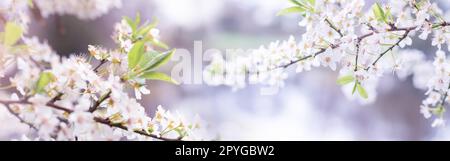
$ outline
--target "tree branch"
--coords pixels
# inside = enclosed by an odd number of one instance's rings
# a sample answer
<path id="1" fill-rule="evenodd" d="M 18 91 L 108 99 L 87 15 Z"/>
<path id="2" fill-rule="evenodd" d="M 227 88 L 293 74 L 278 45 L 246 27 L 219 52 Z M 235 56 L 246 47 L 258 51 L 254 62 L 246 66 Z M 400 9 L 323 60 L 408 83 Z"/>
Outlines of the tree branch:
<path id="1" fill-rule="evenodd" d="M 97 73 L 98 73 L 99 68 L 107 62 L 106 60 L 101 60 L 99 64 L 92 70 Z"/>
<path id="2" fill-rule="evenodd" d="M 168 138 L 151 134 L 148 133 L 143 130 L 134 130 L 135 133 L 145 136 L 165 141 L 181 141 L 182 137 L 177 138 L 173 139 L 174 138 Z M 105 119 L 98 117 L 94 117 L 94 121 L 101 124 L 107 125 L 111 127 L 119 128 L 123 130 L 127 130 L 129 129 L 125 126 L 120 124 L 116 124 L 111 122 L 107 119 Z M 73 110 L 54 104 L 56 99 L 52 99 L 45 105 L 47 106 L 57 110 L 63 111 L 69 113 L 69 114 L 74 112 Z M 27 100 L 27 98 L 21 100 L 17 101 L 6 101 L 0 100 L 0 104 L 4 104 L 8 108 L 9 105 L 14 104 L 33 104 Z M 17 117 L 22 121 L 23 119 L 18 116 Z M 60 119 L 64 120 L 66 119 L 60 118 L 57 119 L 62 120 Z M 17 115 L 13 112 L 12 113 L 13 115 Z M 28 124 L 29 123 L 23 122 L 24 123 Z M 64 122 L 68 122 L 66 121 L 61 121 Z"/>
<path id="3" fill-rule="evenodd" d="M 112 92 L 110 89 L 105 95 L 101 96 L 101 98 L 97 101 L 96 101 L 92 107 L 90 107 L 88 111 L 92 113 L 92 112 L 96 111 L 101 104 L 102 103 L 107 99 L 110 98 Z"/>
<path id="4" fill-rule="evenodd" d="M 377 59 L 370 65 L 375 66 L 380 59 L 386 54 L 390 51 L 394 49 L 394 47 L 398 46 L 403 40 L 407 37 L 411 30 L 406 30 L 404 34 L 402 36 L 396 43 L 391 46 L 386 50 L 380 54 L 377 58 Z M 372 67 L 370 66 L 365 69 L 367 71 Z"/>
<path id="5" fill-rule="evenodd" d="M 294 60 L 287 64 L 278 66 L 271 69 L 269 69 L 269 71 L 281 68 L 288 68 L 288 67 L 297 63 L 304 60 L 315 57 L 325 52 L 327 48 L 321 48 L 320 50 L 313 54 Z M 392 26 L 392 27 L 385 31 L 388 31 L 386 32 L 404 31 L 408 33 L 408 34 L 413 30 L 418 29 L 416 28 L 420 26 L 407 27 L 397 28 L 399 27 Z M 389 49 L 382 53 L 380 55 L 374 63 L 378 62 L 385 54 L 391 50 L 396 46 L 404 39 L 406 38 L 407 34 L 402 37 L 396 44 L 396 45 L 391 46 Z M 371 32 L 357 37 L 358 41 L 361 41 L 378 33 L 378 31 L 374 30 Z M 432 26 L 442 27 L 449 26 L 450 26 L 450 22 L 443 22 L 441 23 L 437 23 Z M 335 43 L 337 44 L 332 44 L 329 46 L 333 49 L 340 47 L 340 43 Z M 365 70 L 369 70 L 371 68 L 370 67 L 365 69 Z"/>
<path id="6" fill-rule="evenodd" d="M 10 113 L 17 118 L 20 122 L 25 124 L 29 126 L 31 128 L 37 131 L 39 129 L 33 125 L 33 124 L 26 121 L 21 117 L 20 117 L 18 113 L 15 112 L 11 109 L 10 104 L 4 104 L 6 108 L 9 112 Z"/>
<path id="7" fill-rule="evenodd" d="M 445 103 L 446 100 L 449 95 L 450 88 L 450 84 L 449 82 L 448 90 L 444 95 L 441 101 L 441 106 L 444 107 Z"/>
<path id="8" fill-rule="evenodd" d="M 142 130 L 134 130 L 133 132 L 137 133 L 138 134 L 153 138 L 165 141 L 181 141 L 182 138 L 180 137 L 175 139 L 162 137 L 163 136 L 159 136 L 152 134 L 150 134 Z M 107 119 L 99 118 L 100 117 L 95 117 L 94 120 L 98 123 L 104 124 L 105 125 L 109 125 L 107 126 L 118 128 L 123 130 L 128 131 L 128 129 L 125 125 L 113 123 Z"/>
<path id="9" fill-rule="evenodd" d="M 331 21 L 327 18 L 325 20 L 331 28 L 337 32 L 340 36 L 341 37 L 343 37 L 344 36 L 340 29 L 339 29 L 335 26 L 333 25 Z"/>

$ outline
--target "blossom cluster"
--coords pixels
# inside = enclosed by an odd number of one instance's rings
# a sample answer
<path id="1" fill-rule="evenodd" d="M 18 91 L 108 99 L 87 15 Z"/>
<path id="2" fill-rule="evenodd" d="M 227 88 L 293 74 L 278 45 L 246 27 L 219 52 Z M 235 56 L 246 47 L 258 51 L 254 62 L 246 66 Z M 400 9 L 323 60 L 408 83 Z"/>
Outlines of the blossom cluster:
<path id="1" fill-rule="evenodd" d="M 0 45 L 0 77 L 10 83 L 0 85 L 1 92 L 10 95 L 10 99 L 0 98 L 0 108 L 5 108 L 20 121 L 28 126 L 34 131 L 33 135 L 23 137 L 22 140 L 29 140 L 28 137 L 34 137 L 30 140 L 187 140 L 198 139 L 194 133 L 200 127 L 198 118 L 188 119 L 177 112 L 173 113 L 159 106 L 153 116 L 148 116 L 143 106 L 138 102 L 142 94 L 151 94 L 146 87 L 146 80 L 158 80 L 176 83 L 168 76 L 156 70 L 167 62 L 174 52 L 159 40 L 159 31 L 156 27 L 156 23 L 142 23 L 139 15 L 134 19 L 126 18 L 116 25 L 116 30 L 113 36 L 119 47 L 115 49 L 106 49 L 100 46 L 91 45 L 87 48 L 90 53 L 67 57 L 61 57 L 55 53 L 47 43 L 39 41 L 36 37 L 27 37 L 24 33 L 26 29 L 15 16 L 7 16 L 4 23 L 4 30 L 1 34 Z M 85 2 L 91 5 L 101 5 L 103 1 L 77 1 L 81 6 Z M 23 8 L 18 8 L 12 3 L 8 8 L 18 10 Z M 130 89 L 135 91 L 134 96 L 127 93 Z M 98 13 L 105 12 L 101 7 Z M 33 1 L 39 4 L 45 2 L 41 1 Z M 56 1 L 44 1 L 49 2 L 60 3 Z M 72 1 L 65 1 L 61 3 L 67 3 Z"/>
<path id="2" fill-rule="evenodd" d="M 427 89 L 427 96 L 420 110 L 426 118 L 436 116 L 433 126 L 444 125 L 443 115 L 446 107 L 450 102 L 449 96 L 450 72 L 450 59 L 446 58 L 447 49 L 443 49 L 445 44 L 450 49 L 449 23 L 443 18 L 443 12 L 436 3 L 429 0 L 402 0 L 390 1 L 385 4 L 375 3 L 366 12 L 365 1 L 341 0 L 289 0 L 293 6 L 280 11 L 280 15 L 295 13 L 301 14 L 303 18 L 298 25 L 306 29 L 298 42 L 292 35 L 287 41 L 277 41 L 270 44 L 230 58 L 224 58 L 220 55 L 216 55 L 204 72 L 205 79 L 209 85 L 226 85 L 237 89 L 245 87 L 248 79 L 249 84 L 260 84 L 278 87 L 284 87 L 284 82 L 288 77 L 287 68 L 295 65 L 297 73 L 311 70 L 314 67 L 325 67 L 334 71 L 338 70 L 340 77 L 336 80 L 342 87 L 345 94 L 364 102 L 374 101 L 376 97 L 376 89 L 381 77 L 386 73 L 396 73 L 401 79 L 414 74 L 414 82 L 417 87 Z M 412 38 L 416 36 L 421 39 L 425 40 L 431 37 L 433 46 L 437 48 L 434 61 L 429 61 L 422 52 L 414 50 L 398 50 L 412 45 Z"/>

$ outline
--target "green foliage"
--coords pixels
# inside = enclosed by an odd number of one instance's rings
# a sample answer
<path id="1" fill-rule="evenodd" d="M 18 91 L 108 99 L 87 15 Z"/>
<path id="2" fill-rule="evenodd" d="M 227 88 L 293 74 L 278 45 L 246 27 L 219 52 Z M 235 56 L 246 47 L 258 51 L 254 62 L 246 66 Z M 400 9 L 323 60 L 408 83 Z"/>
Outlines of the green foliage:
<path id="1" fill-rule="evenodd" d="M 139 41 L 135 43 L 128 54 L 128 66 L 130 70 L 134 69 L 140 60 L 145 51 L 145 42 L 141 41 Z"/>
<path id="2" fill-rule="evenodd" d="M 5 26 L 5 30 L 3 36 L 3 41 L 4 45 L 9 46 L 11 46 L 17 43 L 22 36 L 23 35 L 23 31 L 20 25 L 17 24 L 13 22 L 7 22 Z"/>
<path id="3" fill-rule="evenodd" d="M 37 82 L 36 81 L 35 92 L 38 93 L 44 93 L 45 91 L 45 87 L 50 83 L 54 81 L 55 81 L 56 78 L 52 73 L 48 72 L 42 72 L 40 75 L 40 76 Z"/>
<path id="4" fill-rule="evenodd" d="M 445 111 L 445 107 L 440 104 L 435 107 L 436 108 L 431 109 L 431 111 L 434 115 L 442 117 L 445 113 L 446 109 Z"/>
<path id="5" fill-rule="evenodd" d="M 145 62 L 149 62 L 144 66 L 144 70 L 149 71 L 158 68 L 163 65 L 167 64 L 167 63 L 171 58 L 175 52 L 175 49 L 173 50 L 162 53 L 157 54 L 153 56 L 152 56 L 150 60 L 142 60 Z M 155 54 L 154 52 L 153 54 Z"/>
<path id="6" fill-rule="evenodd" d="M 362 98 L 367 99 L 368 97 L 368 95 L 366 91 L 362 85 L 361 87 L 361 83 L 357 81 L 353 75 L 346 75 L 337 79 L 336 83 L 342 86 L 342 85 L 346 85 L 350 83 L 354 82 L 354 85 L 352 90 L 352 94 L 356 94 L 355 93 L 357 90 L 359 94 Z"/>
<path id="7" fill-rule="evenodd" d="M 314 10 L 315 0 L 287 0 L 296 6 L 294 6 L 290 7 L 282 10 L 277 13 L 278 16 L 283 15 L 294 13 L 299 13 L 303 15 L 305 15 L 306 12 L 314 12 Z"/>
<path id="8" fill-rule="evenodd" d="M 359 84 L 357 81 L 355 81 L 354 86 L 352 90 L 352 94 L 355 94 L 357 87 Z"/>
<path id="9" fill-rule="evenodd" d="M 346 76 L 341 77 L 337 80 L 337 84 L 341 85 L 345 85 L 351 83 L 352 81 L 353 83 L 355 79 L 353 75 L 348 75 Z"/>
<path id="10" fill-rule="evenodd" d="M 30 8 L 34 8 L 34 5 L 33 0 L 28 0 L 27 3 L 27 4 Z"/>
<path id="11" fill-rule="evenodd" d="M 144 53 L 135 69 L 134 70 L 134 74 L 135 72 L 137 76 L 150 80 L 160 80 L 173 83 L 178 85 L 178 83 L 165 74 L 153 71 L 164 65 L 168 63 L 168 62 L 171 58 L 175 51 L 176 50 L 170 50 L 172 51 L 162 52 L 164 53 L 159 53 L 155 51 L 150 51 L 146 53 Z"/>
<path id="12" fill-rule="evenodd" d="M 359 94 L 362 98 L 367 99 L 368 97 L 368 95 L 364 87 L 362 87 L 360 83 L 357 83 L 356 87 Z"/>
<path id="13" fill-rule="evenodd" d="M 155 39 L 150 33 L 150 31 L 156 27 L 158 23 L 158 21 L 155 17 L 153 22 L 149 23 L 145 22 L 142 26 L 141 23 L 141 18 L 140 14 L 137 14 L 135 19 L 134 20 L 128 17 L 123 17 L 132 30 L 131 38 L 133 42 L 141 41 L 145 41 L 147 44 L 147 42 L 157 47 L 168 50 L 169 48 L 166 44 L 160 41 Z"/>
<path id="14" fill-rule="evenodd" d="M 164 81 L 175 84 L 179 84 L 178 82 L 174 80 L 169 76 L 163 73 L 159 72 L 149 71 L 151 72 L 146 72 L 140 77 L 150 80 L 157 80 Z"/>
<path id="15" fill-rule="evenodd" d="M 372 10 L 375 17 L 379 22 L 383 22 L 388 23 L 388 19 L 386 13 L 383 8 L 379 3 L 375 3 L 372 7 Z M 390 17 L 390 10 L 388 13 Z"/>
<path id="16" fill-rule="evenodd" d="M 286 14 L 297 13 L 301 13 L 305 12 L 305 9 L 301 7 L 296 6 L 294 7 L 290 7 L 282 10 L 277 13 L 277 16 L 288 15 Z"/>
<path id="17" fill-rule="evenodd" d="M 144 78 L 150 80 L 160 80 L 178 84 L 168 76 L 164 74 L 155 71 L 160 67 L 168 63 L 176 49 L 170 50 L 168 46 L 162 42 L 153 38 L 149 33 L 152 29 L 156 27 L 157 20 L 149 24 L 145 23 L 146 25 L 140 26 L 141 19 L 138 13 L 134 20 L 125 16 L 124 19 L 127 23 L 132 29 L 132 39 L 134 42 L 133 46 L 128 54 L 128 65 L 129 71 L 128 78 L 133 78 L 137 77 Z M 147 45 L 153 45 L 160 48 L 168 50 L 169 51 L 161 52 L 152 49 L 147 50 Z"/>

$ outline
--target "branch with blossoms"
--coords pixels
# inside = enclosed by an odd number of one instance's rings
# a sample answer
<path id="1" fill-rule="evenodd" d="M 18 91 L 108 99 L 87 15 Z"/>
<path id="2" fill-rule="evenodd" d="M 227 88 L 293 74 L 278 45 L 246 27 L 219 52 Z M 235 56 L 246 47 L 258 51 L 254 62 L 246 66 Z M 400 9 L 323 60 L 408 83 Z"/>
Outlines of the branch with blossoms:
<path id="1" fill-rule="evenodd" d="M 4 101 L 0 100 L 0 104 L 2 104 L 6 106 L 10 113 L 15 115 L 21 122 L 26 124 L 28 125 L 34 130 L 38 131 L 39 129 L 36 127 L 31 123 L 26 122 L 22 117 L 12 110 L 10 106 L 13 105 L 27 104 L 29 105 L 33 103 L 29 102 L 25 97 L 25 99 L 17 101 Z M 112 127 L 121 129 L 126 131 L 130 130 L 127 127 L 120 123 L 115 123 L 108 119 L 101 118 L 99 117 L 94 117 L 93 120 L 98 123 L 106 125 Z M 135 133 L 153 138 L 166 141 L 178 141 L 182 139 L 182 137 L 176 138 L 168 138 L 146 132 L 145 130 L 133 130 Z M 54 101 L 50 101 L 45 105 L 56 110 L 62 111 L 68 114 L 72 114 L 74 111 L 68 108 L 63 107 L 55 104 Z M 69 121 L 65 119 L 61 118 L 59 118 L 61 122 L 68 123 Z"/>
<path id="2" fill-rule="evenodd" d="M 106 49 L 100 46 L 88 45 L 89 54 L 66 57 L 59 57 L 46 43 L 42 43 L 36 38 L 26 38 L 27 28 L 26 17 L 15 15 L 29 8 L 20 1 L 15 1 L 8 8 L 11 12 L 4 13 L 5 21 L 4 29 L 0 34 L 0 78 L 7 77 L 10 85 L 0 86 L 1 92 L 10 95 L 10 99 L 0 99 L 0 107 L 5 107 L 12 115 L 35 131 L 38 140 L 157 140 L 172 141 L 197 139 L 192 134 L 199 128 L 198 121 L 184 118 L 181 114 L 168 112 L 159 106 L 153 117 L 147 115 L 144 107 L 138 103 L 142 96 L 150 93 L 146 86 L 147 81 L 162 81 L 179 84 L 169 76 L 157 70 L 165 65 L 170 59 L 175 51 L 161 41 L 156 21 L 150 23 L 142 21 L 139 14 L 133 19 L 126 17 L 116 25 L 113 37 L 118 46 L 116 49 Z M 42 1 L 34 1 L 41 12 L 53 13 L 38 3 Z M 98 12 L 92 15 L 77 15 L 81 18 L 97 18 Z M 134 97 L 127 94 L 129 89 L 135 90 Z M 67 14 L 71 14 L 68 10 Z"/>
<path id="3" fill-rule="evenodd" d="M 415 67 L 410 63 L 425 64 L 429 66 L 434 66 L 434 76 L 426 78 L 429 83 L 425 85 L 428 89 L 428 97 L 421 107 L 421 111 L 427 119 L 435 114 L 436 118 L 432 126 L 444 125 L 443 114 L 445 110 L 445 106 L 450 100 L 448 96 L 450 80 L 450 60 L 446 58 L 446 54 L 442 49 L 442 44 L 450 44 L 449 23 L 440 16 L 442 12 L 437 5 L 429 0 L 404 0 L 383 4 L 377 3 L 373 4 L 369 11 L 364 11 L 365 1 L 353 1 L 349 0 L 335 1 L 303 0 L 288 0 L 293 6 L 279 12 L 278 15 L 297 13 L 303 17 L 299 25 L 306 28 L 306 32 L 302 34 L 300 43 L 292 36 L 286 41 L 281 42 L 277 41 L 272 43 L 267 47 L 262 46 L 258 49 L 252 50 L 246 55 L 238 55 L 229 60 L 225 60 L 222 56 L 216 55 L 209 66 L 205 68 L 204 76 L 206 81 L 211 85 L 227 85 L 237 89 L 245 87 L 246 83 L 243 81 L 249 80 L 250 84 L 257 83 L 280 88 L 284 86 L 284 81 L 287 77 L 287 67 L 297 65 L 297 72 L 309 71 L 313 67 L 325 66 L 335 71 L 340 64 L 340 76 L 337 80 L 337 84 L 342 85 L 345 92 L 349 92 L 357 99 L 363 102 L 373 101 L 375 97 L 375 89 L 383 73 L 390 69 L 396 73 L 419 73 L 421 69 Z M 418 37 L 425 40 L 429 34 L 434 33 L 432 44 L 438 48 L 434 62 L 427 61 L 421 53 L 416 56 L 400 54 L 397 49 L 412 45 L 412 37 L 417 33 L 421 33 Z M 392 55 L 394 62 L 389 62 L 385 55 Z M 409 65 L 409 68 L 400 68 L 405 64 Z M 415 74 L 414 77 L 423 77 L 419 74 Z M 421 60 L 412 59 L 416 57 Z"/>

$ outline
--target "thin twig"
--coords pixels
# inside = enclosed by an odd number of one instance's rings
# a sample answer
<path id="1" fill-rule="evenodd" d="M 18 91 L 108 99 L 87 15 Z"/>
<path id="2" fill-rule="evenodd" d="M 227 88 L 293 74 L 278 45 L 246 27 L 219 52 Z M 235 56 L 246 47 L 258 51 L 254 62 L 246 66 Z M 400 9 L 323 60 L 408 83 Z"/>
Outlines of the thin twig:
<path id="1" fill-rule="evenodd" d="M 449 82 L 448 90 L 444 95 L 441 101 L 441 106 L 444 107 L 446 100 L 449 94 L 450 88 L 450 84 Z"/>
<path id="2" fill-rule="evenodd" d="M 358 62 L 360 50 L 360 44 L 362 40 L 363 39 L 358 39 L 357 43 L 356 44 L 356 53 L 355 62 L 355 66 L 354 71 L 356 72 L 358 69 Z"/>
<path id="3" fill-rule="evenodd" d="M 288 68 L 288 67 L 297 63 L 304 60 L 315 57 L 325 52 L 326 50 L 326 48 L 321 48 L 320 50 L 315 53 L 314 54 L 302 57 L 295 60 L 290 61 L 288 64 L 282 65 L 269 69 L 269 71 L 274 70 L 281 68 Z M 409 27 L 405 27 L 399 28 L 394 26 L 390 26 L 392 27 L 385 31 L 389 32 L 402 31 L 410 32 L 413 30 L 417 29 L 418 26 Z M 358 40 L 359 41 L 363 41 L 362 40 L 372 36 L 379 32 L 375 30 L 372 31 L 372 32 L 362 35 L 357 38 Z M 439 26 L 441 27 L 450 26 L 450 23 L 448 22 L 444 22 L 440 23 L 437 23 L 432 26 Z M 376 59 L 378 59 L 377 61 L 388 52 L 398 45 L 394 45 L 396 46 L 391 46 L 392 49 L 389 49 L 381 54 L 379 55 L 382 56 Z M 337 44 L 332 44 L 329 46 L 333 49 L 334 49 L 340 46 L 340 43 L 335 43 Z M 371 68 L 366 68 L 366 70 L 370 69 Z M 405 36 L 402 40 L 405 38 L 406 38 Z"/>
<path id="4" fill-rule="evenodd" d="M 106 63 L 106 60 L 101 60 L 99 64 L 94 68 L 94 72 L 98 73 L 99 68 Z"/>
<path id="5" fill-rule="evenodd" d="M 125 126 L 121 124 L 113 123 L 107 119 L 99 118 L 100 117 L 95 117 L 94 120 L 98 123 L 99 123 L 113 127 L 128 131 L 128 127 Z M 180 137 L 175 139 L 163 137 L 162 136 L 158 136 L 154 134 L 150 134 L 142 130 L 134 130 L 135 133 L 146 136 L 157 139 L 165 141 L 181 141 L 182 137 L 181 139 Z"/>
<path id="6" fill-rule="evenodd" d="M 410 32 L 410 30 L 406 30 L 405 32 L 399 40 L 398 38 L 398 41 L 394 44 L 391 46 L 386 50 L 380 54 L 377 58 L 371 65 L 371 66 L 367 67 L 365 70 L 368 71 L 371 67 L 372 66 L 375 66 L 382 57 L 390 51 L 394 49 L 394 47 L 398 46 L 408 35 Z"/>
<path id="7" fill-rule="evenodd" d="M 109 98 L 110 98 L 112 92 L 110 89 L 105 95 L 101 96 L 101 98 L 97 101 L 95 103 L 92 107 L 90 107 L 88 111 L 91 112 L 92 112 L 96 111 L 101 104 L 102 103 Z"/>
<path id="8" fill-rule="evenodd" d="M 181 137 L 173 139 L 174 138 L 168 138 L 151 134 L 148 133 L 143 130 L 134 130 L 135 133 L 149 137 L 165 141 L 181 141 L 182 138 Z M 116 124 L 111 122 L 107 119 L 104 119 L 99 117 L 95 117 L 94 120 L 95 122 L 107 125 L 111 127 L 119 128 L 124 130 L 128 130 L 129 129 L 125 126 L 120 124 Z M 45 105 L 52 108 L 62 111 L 69 113 L 69 114 L 74 112 L 73 110 L 57 105 L 53 103 L 52 103 L 54 99 L 52 99 Z M 15 101 L 4 101 L 0 100 L 0 104 L 8 105 L 13 104 L 33 104 L 26 99 L 21 99 L 23 100 Z M 64 118 L 60 118 L 58 119 L 62 119 Z"/>
<path id="9" fill-rule="evenodd" d="M 18 113 L 17 113 L 11 109 L 10 104 L 4 104 L 6 108 L 9 112 L 10 113 L 17 118 L 20 122 L 25 124 L 29 126 L 31 128 L 37 131 L 38 131 L 38 128 L 33 125 L 33 124 L 26 121 L 21 117 L 20 117 Z"/>
<path id="10" fill-rule="evenodd" d="M 335 30 L 340 36 L 341 37 L 343 37 L 344 36 L 340 29 L 338 29 L 327 17 L 325 20 L 331 28 Z"/>

